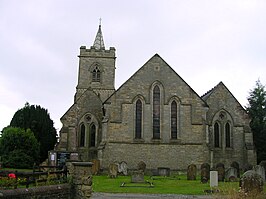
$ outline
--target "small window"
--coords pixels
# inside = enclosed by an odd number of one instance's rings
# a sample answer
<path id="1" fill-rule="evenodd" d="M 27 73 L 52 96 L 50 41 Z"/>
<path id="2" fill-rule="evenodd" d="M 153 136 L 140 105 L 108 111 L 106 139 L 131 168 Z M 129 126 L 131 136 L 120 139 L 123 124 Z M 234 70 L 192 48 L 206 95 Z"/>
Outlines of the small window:
<path id="1" fill-rule="evenodd" d="M 80 147 L 84 147 L 85 145 L 85 125 L 83 124 L 81 124 L 80 129 Z"/>
<path id="2" fill-rule="evenodd" d="M 100 82 L 100 76 L 101 74 L 99 69 L 98 68 L 97 66 L 93 71 L 92 74 L 92 81 L 95 82 Z"/>
<path id="3" fill-rule="evenodd" d="M 214 126 L 214 147 L 220 147 L 220 135 L 219 128 L 219 124 L 216 122 Z"/>
<path id="4" fill-rule="evenodd" d="M 177 139 L 177 104 L 174 100 L 171 104 L 171 139 Z"/>
<path id="5" fill-rule="evenodd" d="M 135 137 L 136 139 L 140 139 L 141 138 L 142 128 L 142 104 L 141 100 L 138 99 L 136 103 L 136 107 L 135 120 Z"/>
<path id="6" fill-rule="evenodd" d="M 93 123 L 90 128 L 89 141 L 90 145 L 89 143 L 89 147 L 94 147 L 97 145 L 95 144 L 96 138 L 96 127 Z"/>
<path id="7" fill-rule="evenodd" d="M 226 147 L 231 147 L 231 131 L 230 124 L 227 122 L 225 126 L 225 130 L 226 142 Z"/>

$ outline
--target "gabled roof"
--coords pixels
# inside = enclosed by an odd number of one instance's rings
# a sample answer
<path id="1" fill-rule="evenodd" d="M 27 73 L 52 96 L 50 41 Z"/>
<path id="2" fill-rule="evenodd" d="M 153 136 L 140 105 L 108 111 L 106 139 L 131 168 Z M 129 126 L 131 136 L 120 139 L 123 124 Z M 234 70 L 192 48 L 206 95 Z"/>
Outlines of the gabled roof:
<path id="1" fill-rule="evenodd" d="M 220 87 L 222 87 L 226 89 L 226 90 L 234 99 L 246 113 L 246 110 L 239 102 L 231 92 L 225 85 L 222 81 L 220 82 L 214 87 L 203 95 L 202 96 L 201 98 L 205 101 L 207 101 L 210 96 Z"/>
<path id="2" fill-rule="evenodd" d="M 154 56 L 153 56 L 141 67 L 126 81 L 108 98 L 103 102 L 103 104 L 105 103 L 117 92 L 129 81 L 148 63 L 155 57 L 157 57 L 163 61 L 179 78 L 191 89 L 193 93 L 195 93 L 198 97 L 203 103 L 206 107 L 208 107 L 207 103 L 189 86 L 183 78 L 179 76 L 173 68 L 162 58 L 161 57 L 161 56 L 156 53 Z"/>

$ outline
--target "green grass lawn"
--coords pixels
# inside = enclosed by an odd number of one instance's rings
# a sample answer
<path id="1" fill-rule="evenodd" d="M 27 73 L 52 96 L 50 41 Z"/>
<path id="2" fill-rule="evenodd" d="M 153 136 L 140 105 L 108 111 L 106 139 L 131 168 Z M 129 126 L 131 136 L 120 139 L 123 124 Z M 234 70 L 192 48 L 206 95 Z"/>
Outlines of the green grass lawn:
<path id="1" fill-rule="evenodd" d="M 197 195 L 201 195 L 206 194 L 203 190 L 210 190 L 209 183 L 203 185 L 200 181 L 200 177 L 199 179 L 194 181 L 190 181 L 186 180 L 186 176 L 184 175 L 176 177 L 153 177 L 153 179 L 148 176 L 145 176 L 145 180 L 151 182 L 154 186 L 149 188 L 148 184 L 142 184 L 130 183 L 132 177 L 128 176 L 119 176 L 114 179 L 107 177 L 109 176 L 103 175 L 105 176 L 93 176 L 93 191 L 96 192 L 122 193 L 139 193 L 150 194 L 148 193 L 155 194 L 174 194 Z M 237 191 L 239 186 L 239 182 L 219 182 L 219 187 L 218 187 L 221 192 L 226 193 L 236 190 Z M 126 187 L 120 187 L 121 183 L 125 183 Z"/>

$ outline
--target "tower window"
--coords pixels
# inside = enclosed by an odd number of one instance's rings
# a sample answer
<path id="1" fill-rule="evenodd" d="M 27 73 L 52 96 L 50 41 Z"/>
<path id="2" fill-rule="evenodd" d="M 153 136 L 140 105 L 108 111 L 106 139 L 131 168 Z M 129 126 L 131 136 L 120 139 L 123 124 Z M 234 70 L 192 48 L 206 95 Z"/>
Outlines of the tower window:
<path id="1" fill-rule="evenodd" d="M 136 103 L 136 107 L 135 120 L 135 137 L 136 139 L 140 139 L 141 138 L 142 128 L 142 104 L 141 100 L 138 99 Z"/>
<path id="2" fill-rule="evenodd" d="M 171 104 L 171 139 L 177 139 L 177 104 L 174 100 Z"/>
<path id="3" fill-rule="evenodd" d="M 153 90 L 153 139 L 160 139 L 160 90 L 158 86 L 155 86 Z"/>
<path id="4" fill-rule="evenodd" d="M 100 71 L 97 66 L 92 72 L 92 81 L 95 82 L 100 82 L 100 79 L 101 73 Z"/>

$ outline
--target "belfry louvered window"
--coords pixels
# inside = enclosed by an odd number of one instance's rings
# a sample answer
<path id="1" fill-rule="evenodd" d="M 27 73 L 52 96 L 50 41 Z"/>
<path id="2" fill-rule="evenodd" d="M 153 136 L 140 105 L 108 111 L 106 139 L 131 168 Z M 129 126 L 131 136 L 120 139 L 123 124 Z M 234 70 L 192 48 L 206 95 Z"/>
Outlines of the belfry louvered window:
<path id="1" fill-rule="evenodd" d="M 95 67 L 95 68 L 92 73 L 92 81 L 95 82 L 100 82 L 101 74 L 100 69 L 99 71 L 98 67 Z"/>

